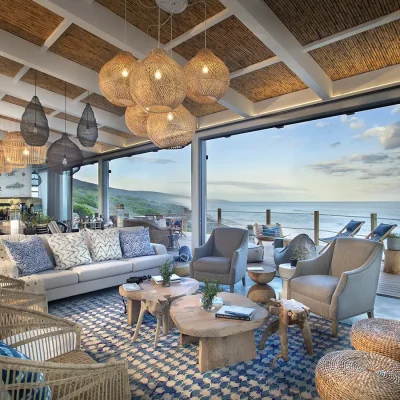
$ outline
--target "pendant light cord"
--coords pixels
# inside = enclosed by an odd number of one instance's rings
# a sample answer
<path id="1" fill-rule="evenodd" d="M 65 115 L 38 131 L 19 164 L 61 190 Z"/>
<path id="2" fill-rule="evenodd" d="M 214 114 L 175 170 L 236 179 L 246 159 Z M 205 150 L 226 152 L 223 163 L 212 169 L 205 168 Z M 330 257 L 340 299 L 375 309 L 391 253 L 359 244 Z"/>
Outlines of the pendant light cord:
<path id="1" fill-rule="evenodd" d="M 205 42 L 204 45 L 206 49 L 207 47 L 207 4 L 206 0 L 204 2 L 204 28 L 205 26 L 204 34 L 204 38 Z"/>
<path id="2" fill-rule="evenodd" d="M 67 131 L 66 133 L 67 127 L 67 84 L 65 81 L 65 135 L 67 135 Z M 66 144 L 67 146 L 66 140 L 64 140 L 65 150 L 65 159 L 66 157 Z"/>
<path id="3" fill-rule="evenodd" d="M 127 23 L 127 0 L 125 0 L 124 18 L 124 48 L 125 52 L 127 50 L 126 39 Z"/>
<path id="4" fill-rule="evenodd" d="M 160 48 L 160 43 L 161 27 L 160 22 L 161 14 L 161 10 L 159 6 L 158 9 L 158 48 Z"/>
<path id="5" fill-rule="evenodd" d="M 35 86 L 35 121 L 34 126 L 36 129 L 36 120 L 37 104 L 36 89 L 36 79 L 37 71 L 35 68 L 35 74 L 34 78 Z"/>

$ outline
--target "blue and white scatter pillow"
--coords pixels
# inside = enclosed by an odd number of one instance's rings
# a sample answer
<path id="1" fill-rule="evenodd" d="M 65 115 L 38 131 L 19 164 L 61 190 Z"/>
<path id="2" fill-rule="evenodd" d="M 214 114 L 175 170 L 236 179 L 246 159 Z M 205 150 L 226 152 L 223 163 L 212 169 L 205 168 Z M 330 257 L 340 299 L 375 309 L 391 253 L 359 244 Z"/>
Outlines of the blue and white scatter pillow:
<path id="1" fill-rule="evenodd" d="M 48 254 L 47 253 L 42 241 L 39 237 L 35 235 L 30 238 L 17 242 L 13 242 L 5 240 L 3 242 L 7 250 L 10 259 L 14 261 L 21 276 L 30 275 L 55 268 Z"/>
<path id="2" fill-rule="evenodd" d="M 278 224 L 274 226 L 263 225 L 263 236 L 276 237 L 281 237 L 281 229 L 279 225 Z"/>
<path id="3" fill-rule="evenodd" d="M 31 372 L 26 372 L 23 367 L 21 371 L 14 371 L 9 374 L 7 379 L 7 370 L 3 369 L 1 372 L 1 381 L 2 385 L 9 384 L 7 385 L 12 385 L 16 383 L 35 383 L 40 387 L 26 390 L 20 390 L 18 394 L 11 390 L 8 391 L 11 398 L 22 400 L 51 400 L 51 391 L 49 387 L 40 385 L 40 383 L 45 382 L 43 373 Z M 9 346 L 2 342 L 0 342 L 0 355 L 5 357 L 16 358 L 26 360 L 31 360 L 29 358 L 17 350 Z"/>
<path id="4" fill-rule="evenodd" d="M 145 229 L 134 231 L 119 231 L 120 237 L 120 241 L 122 252 L 123 258 L 130 258 L 142 256 L 154 255 L 155 251 L 150 242 L 149 229 L 145 227 Z"/>

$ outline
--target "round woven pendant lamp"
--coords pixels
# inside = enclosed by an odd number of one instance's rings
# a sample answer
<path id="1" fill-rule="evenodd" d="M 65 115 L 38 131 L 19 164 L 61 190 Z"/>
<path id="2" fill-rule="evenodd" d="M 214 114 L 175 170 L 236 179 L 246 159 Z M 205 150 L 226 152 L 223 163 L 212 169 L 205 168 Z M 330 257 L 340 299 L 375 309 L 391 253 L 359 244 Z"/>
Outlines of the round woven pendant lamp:
<path id="1" fill-rule="evenodd" d="M 146 58 L 136 64 L 134 71 L 131 75 L 130 82 L 131 93 L 136 102 L 144 109 L 151 113 L 166 113 L 172 111 L 180 105 L 186 96 L 187 88 L 187 83 L 185 75 L 182 68 L 168 56 L 167 52 L 163 49 L 158 48 L 152 50 Z"/>
<path id="2" fill-rule="evenodd" d="M 99 73 L 99 77 L 98 78 L 101 91 L 106 98 L 113 104 L 124 107 L 133 106 L 135 102 L 132 97 L 130 90 L 130 77 L 132 68 L 136 65 L 136 60 L 130 52 L 124 51 L 119 53 L 102 67 Z"/>
<path id="3" fill-rule="evenodd" d="M 26 164 L 36 165 L 45 164 L 46 162 L 47 148 L 47 144 L 43 146 L 26 146 L 23 152 L 24 157 Z"/>
<path id="4" fill-rule="evenodd" d="M 180 105 L 174 111 L 163 114 L 150 114 L 149 116 L 147 125 L 149 136 L 153 143 L 161 149 L 180 149 L 188 145 L 192 141 L 196 128 L 196 119 L 184 106 Z"/>
<path id="5" fill-rule="evenodd" d="M 90 104 L 86 104 L 85 108 L 80 119 L 77 130 L 77 135 L 80 142 L 84 147 L 93 147 L 97 141 L 98 135 L 98 129 L 96 119 L 93 111 Z"/>
<path id="6" fill-rule="evenodd" d="M 22 132 L 7 132 L 3 138 L 3 147 L 5 162 L 16 165 L 26 165 L 26 154 L 24 154 L 24 150 L 25 150 L 30 146 L 27 146 L 21 133 Z"/>
<path id="7" fill-rule="evenodd" d="M 61 138 L 54 142 L 49 148 L 47 152 L 47 159 L 49 167 L 55 172 L 59 174 L 62 174 L 72 168 L 81 166 L 83 161 L 83 156 L 82 152 L 76 144 L 71 141 L 66 133 L 63 133 Z"/>
<path id="8" fill-rule="evenodd" d="M 125 121 L 127 126 L 132 133 L 137 136 L 148 138 L 149 136 L 147 130 L 147 124 L 149 113 L 144 110 L 141 106 L 135 104 L 135 106 L 127 108 L 125 112 Z"/>
<path id="9" fill-rule="evenodd" d="M 229 87 L 230 81 L 230 74 L 228 69 L 221 59 L 214 55 L 212 51 L 208 49 L 202 49 L 188 62 L 184 68 L 188 85 L 187 94 L 189 98 L 198 103 L 203 104 L 208 104 L 215 103 L 225 95 Z"/>
<path id="10" fill-rule="evenodd" d="M 22 116 L 20 125 L 21 133 L 25 141 L 28 145 L 35 146 L 41 146 L 45 145 L 49 137 L 49 130 L 48 121 L 46 115 L 42 106 L 37 96 L 35 95 L 27 106 Z"/>

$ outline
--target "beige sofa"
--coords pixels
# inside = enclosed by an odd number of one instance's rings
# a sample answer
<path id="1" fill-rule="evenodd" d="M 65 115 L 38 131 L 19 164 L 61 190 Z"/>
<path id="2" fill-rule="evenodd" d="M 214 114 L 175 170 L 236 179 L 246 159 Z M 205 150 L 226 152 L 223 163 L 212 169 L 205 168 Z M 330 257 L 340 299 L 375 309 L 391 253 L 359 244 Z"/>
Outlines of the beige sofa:
<path id="1" fill-rule="evenodd" d="M 89 292 L 119 285 L 126 282 L 127 278 L 132 276 L 153 275 L 159 274 L 158 267 L 166 262 L 172 260 L 172 256 L 168 254 L 165 246 L 160 244 L 153 244 L 156 255 L 99 262 L 94 262 L 90 264 L 73 267 L 67 270 L 47 270 L 34 275 L 30 275 L 28 278 L 37 280 L 45 289 L 49 301 L 55 300 Z M 7 275 L 13 277 L 18 277 L 18 271 L 9 260 L 7 253 L 2 242 L 0 244 L 0 274 Z M 49 255 L 55 266 L 55 260 L 46 239 L 51 235 L 38 235 L 42 240 Z M 5 240 L 19 241 L 25 238 L 25 235 L 5 235 L 0 237 L 0 241 Z M 126 230 L 132 230 L 145 229 L 142 227 L 134 227 L 130 228 L 119 228 Z"/>

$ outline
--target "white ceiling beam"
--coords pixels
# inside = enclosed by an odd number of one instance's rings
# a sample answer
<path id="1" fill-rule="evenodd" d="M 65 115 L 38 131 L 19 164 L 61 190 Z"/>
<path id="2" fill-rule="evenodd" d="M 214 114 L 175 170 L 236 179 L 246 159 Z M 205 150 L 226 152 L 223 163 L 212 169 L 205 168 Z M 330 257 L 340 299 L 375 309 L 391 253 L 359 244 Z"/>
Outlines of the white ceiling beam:
<path id="1" fill-rule="evenodd" d="M 52 33 L 46 40 L 42 46 L 41 45 L 41 50 L 42 52 L 46 52 L 59 38 L 69 27 L 72 23 L 73 22 L 69 19 L 65 18 Z"/>
<path id="2" fill-rule="evenodd" d="M 188 31 L 177 37 L 166 44 L 162 47 L 166 50 L 170 50 L 184 42 L 201 33 L 206 29 L 208 29 L 224 20 L 233 15 L 233 13 L 230 9 L 226 8 L 217 14 L 206 20 L 206 23 L 202 22 Z"/>
<path id="3" fill-rule="evenodd" d="M 198 124 L 198 130 L 200 130 L 219 125 L 222 125 L 245 119 L 245 118 L 235 113 L 230 110 L 227 110 L 212 114 L 205 116 L 199 117 L 197 118 Z"/>
<path id="4" fill-rule="evenodd" d="M 13 79 L 14 82 L 19 82 L 21 79 L 26 73 L 30 68 L 29 66 L 24 65 L 20 70 L 15 76 Z"/>
<path id="5" fill-rule="evenodd" d="M 0 74 L 0 86 L 3 93 L 22 99 L 26 101 L 31 101 L 34 91 L 34 86 L 24 82 L 13 82 L 12 78 Z M 54 109 L 58 112 L 65 112 L 65 97 L 59 94 L 39 88 L 37 91 L 42 105 Z M 130 133 L 123 120 L 118 116 L 95 107 L 92 107 L 97 120 L 104 125 Z M 85 103 L 76 103 L 72 100 L 67 98 L 67 114 L 73 115 L 80 118 L 85 108 Z"/>
<path id="6" fill-rule="evenodd" d="M 227 92 L 223 98 L 217 102 L 232 111 L 244 117 L 250 117 L 254 115 L 254 103 L 250 100 L 241 94 L 237 92 L 231 88 L 228 88 Z"/>
<path id="7" fill-rule="evenodd" d="M 245 25 L 308 86 L 323 100 L 328 100 L 332 95 L 332 81 L 322 69 L 309 54 L 303 52 L 302 46 L 281 21 L 266 4 L 263 0 L 220 0 L 225 6 L 232 10 L 235 16 Z"/>
<path id="8" fill-rule="evenodd" d="M 378 27 L 392 22 L 400 19 L 400 10 L 391 13 L 386 15 L 365 23 L 346 30 L 322 39 L 303 46 L 303 51 L 308 52 L 336 42 L 350 37 L 358 34 Z"/>
<path id="9" fill-rule="evenodd" d="M 151 142 L 150 140 L 145 138 L 132 135 L 132 138 L 127 138 L 126 141 L 126 146 L 128 147 L 136 145 L 152 143 Z"/>
<path id="10" fill-rule="evenodd" d="M 276 56 L 273 57 L 268 59 L 249 66 L 242 69 L 236 71 L 230 74 L 230 78 L 232 79 L 258 70 L 272 65 L 282 61 Z"/>

